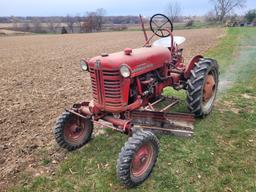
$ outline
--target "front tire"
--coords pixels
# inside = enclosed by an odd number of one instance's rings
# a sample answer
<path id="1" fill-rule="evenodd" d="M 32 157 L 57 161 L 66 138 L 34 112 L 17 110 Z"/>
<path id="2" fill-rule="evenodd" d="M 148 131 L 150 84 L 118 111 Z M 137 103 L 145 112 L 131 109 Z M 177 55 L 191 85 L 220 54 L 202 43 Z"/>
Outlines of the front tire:
<path id="1" fill-rule="evenodd" d="M 56 142 L 57 142 L 59 146 L 68 150 L 74 150 L 79 148 L 86 144 L 91 138 L 91 137 L 93 130 L 93 122 L 89 119 L 84 119 L 69 112 L 64 112 L 58 119 L 53 130 Z"/>
<path id="2" fill-rule="evenodd" d="M 128 140 L 122 149 L 119 155 L 117 162 L 117 176 L 122 184 L 129 188 L 134 187 L 140 184 L 147 179 L 150 175 L 157 160 L 159 149 L 159 142 L 156 136 L 151 132 L 147 131 L 137 130 Z"/>
<path id="3" fill-rule="evenodd" d="M 216 61 L 212 59 L 206 59 L 204 58 L 199 61 L 191 71 L 191 75 L 187 82 L 188 87 L 187 90 L 187 101 L 188 107 L 191 112 L 195 114 L 196 117 L 202 117 L 202 118 L 206 116 L 212 111 L 214 102 L 215 100 L 218 86 L 219 76 L 218 65 Z"/>

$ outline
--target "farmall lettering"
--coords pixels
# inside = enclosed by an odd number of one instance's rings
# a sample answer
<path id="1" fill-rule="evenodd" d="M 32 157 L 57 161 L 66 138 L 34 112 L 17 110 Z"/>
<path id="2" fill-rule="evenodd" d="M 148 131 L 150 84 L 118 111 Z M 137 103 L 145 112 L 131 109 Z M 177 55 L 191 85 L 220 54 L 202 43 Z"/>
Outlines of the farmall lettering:
<path id="1" fill-rule="evenodd" d="M 185 41 L 185 37 L 174 36 L 173 31 L 173 25 L 169 18 L 161 14 L 156 14 L 150 20 L 150 27 L 153 33 L 149 38 L 146 32 L 142 18 L 140 16 L 145 37 L 145 44 L 140 48 L 135 49 L 127 48 L 120 52 L 109 54 L 104 54 L 87 60 L 82 59 L 80 63 L 82 69 L 90 76 L 93 101 L 85 101 L 75 104 L 64 112 L 57 121 L 54 130 L 55 139 L 60 146 L 69 150 L 74 150 L 81 147 L 90 141 L 94 125 L 101 125 L 96 128 L 104 127 L 110 128 L 122 133 L 126 134 L 130 137 L 122 149 L 117 160 L 117 177 L 121 183 L 127 187 L 133 187 L 140 184 L 149 177 L 157 160 L 159 149 L 159 142 L 154 132 L 167 133 L 178 136 L 190 137 L 193 133 L 193 124 L 196 117 L 206 117 L 212 110 L 217 91 L 218 83 L 218 65 L 216 60 L 198 55 L 194 56 L 188 64 L 185 64 L 182 54 L 183 50 L 178 46 Z M 169 109 L 180 101 L 176 98 L 162 96 L 163 89 L 168 86 L 177 90 L 186 90 L 187 94 L 187 100 L 188 112 L 184 113 L 171 113 Z M 159 103 L 165 101 L 165 107 L 161 109 L 156 107 Z M 161 38 L 152 43 L 150 42 L 155 35 Z"/>
<path id="2" fill-rule="evenodd" d="M 143 71 L 154 66 L 154 64 L 140 64 L 142 65 L 138 65 L 133 71 L 132 69 L 132 73 L 134 73 L 138 72 Z"/>

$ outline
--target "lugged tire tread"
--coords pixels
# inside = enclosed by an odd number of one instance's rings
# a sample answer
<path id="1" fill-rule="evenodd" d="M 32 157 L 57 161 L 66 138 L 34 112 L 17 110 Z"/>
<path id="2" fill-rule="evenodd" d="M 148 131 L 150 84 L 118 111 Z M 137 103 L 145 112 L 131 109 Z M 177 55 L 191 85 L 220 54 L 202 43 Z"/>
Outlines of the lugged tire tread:
<path id="1" fill-rule="evenodd" d="M 191 71 L 191 75 L 187 82 L 188 87 L 187 88 L 187 101 L 188 109 L 195 114 L 196 117 L 203 117 L 209 114 L 204 112 L 201 106 L 202 91 L 204 82 L 204 79 L 207 74 L 209 69 L 214 68 L 215 68 L 218 76 L 218 65 L 216 61 L 212 59 L 208 58 L 201 58 L 198 63 L 196 63 L 194 68 Z"/>
<path id="2" fill-rule="evenodd" d="M 69 142 L 65 140 L 64 133 L 64 127 L 66 122 L 73 114 L 69 113 L 71 112 L 63 112 L 61 116 L 57 119 L 56 123 L 53 129 L 54 136 L 56 141 L 60 147 L 64 148 L 70 151 L 73 150 L 77 149 L 81 147 L 87 143 L 91 138 L 92 133 L 93 131 L 93 124 L 89 133 L 87 134 L 90 134 L 86 136 L 84 140 L 79 143 L 80 144 L 74 145 L 70 144 Z M 89 138 L 86 139 L 86 137 L 87 137 Z"/>
<path id="3" fill-rule="evenodd" d="M 116 165 L 117 171 L 117 176 L 121 183 L 127 187 L 130 188 L 138 185 L 143 182 L 143 181 L 149 177 L 154 167 L 158 156 L 159 146 L 159 142 L 157 138 L 152 132 L 140 130 L 137 130 L 128 140 L 122 148 L 117 161 L 117 167 Z M 131 177 L 130 168 L 133 156 L 139 148 L 143 143 L 145 141 L 149 141 L 153 143 L 154 147 L 155 149 L 156 147 L 156 157 L 153 163 L 152 168 L 150 171 L 143 180 L 141 180 L 138 182 L 134 181 Z M 135 149 L 134 145 L 136 145 Z"/>

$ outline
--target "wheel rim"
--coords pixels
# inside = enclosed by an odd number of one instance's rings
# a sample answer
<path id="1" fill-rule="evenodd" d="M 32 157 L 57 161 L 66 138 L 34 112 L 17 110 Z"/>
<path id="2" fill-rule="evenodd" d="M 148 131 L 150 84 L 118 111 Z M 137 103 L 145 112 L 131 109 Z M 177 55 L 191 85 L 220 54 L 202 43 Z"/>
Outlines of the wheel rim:
<path id="1" fill-rule="evenodd" d="M 85 121 L 81 121 L 80 117 L 72 116 L 68 121 L 65 126 L 64 129 L 64 135 L 66 140 L 71 143 L 75 143 L 74 144 L 79 142 L 83 139 L 87 132 L 88 128 L 87 123 Z"/>
<path id="2" fill-rule="evenodd" d="M 135 154 L 133 158 L 132 163 L 131 172 L 133 176 L 138 177 L 142 176 L 148 169 L 150 167 L 153 157 L 153 147 L 148 142 L 147 144 L 143 144 L 138 150 Z"/>
<path id="3" fill-rule="evenodd" d="M 216 88 L 216 82 L 215 78 L 216 80 L 214 73 L 212 73 L 210 72 L 206 77 L 203 90 L 203 106 L 205 110 L 208 110 L 212 105 L 215 98 Z"/>
<path id="4" fill-rule="evenodd" d="M 208 102 L 213 95 L 215 90 L 215 83 L 214 76 L 210 74 L 209 73 L 206 77 L 206 80 L 203 91 L 204 92 L 203 96 L 203 100 L 204 102 Z"/>

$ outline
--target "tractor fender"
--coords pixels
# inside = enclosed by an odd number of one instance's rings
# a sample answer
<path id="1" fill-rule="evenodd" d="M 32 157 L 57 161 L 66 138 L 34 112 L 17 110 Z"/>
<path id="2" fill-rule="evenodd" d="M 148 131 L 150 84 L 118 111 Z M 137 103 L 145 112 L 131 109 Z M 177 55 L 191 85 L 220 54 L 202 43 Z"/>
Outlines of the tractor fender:
<path id="1" fill-rule="evenodd" d="M 200 55 L 197 55 L 195 56 L 191 59 L 189 63 L 186 67 L 184 74 L 184 78 L 187 79 L 190 77 L 191 71 L 194 67 L 197 62 L 200 62 L 198 61 L 204 57 Z"/>

